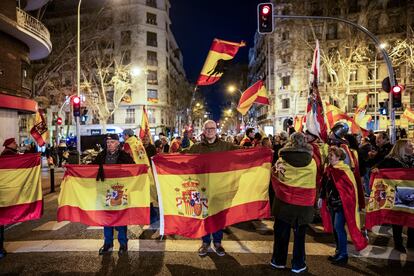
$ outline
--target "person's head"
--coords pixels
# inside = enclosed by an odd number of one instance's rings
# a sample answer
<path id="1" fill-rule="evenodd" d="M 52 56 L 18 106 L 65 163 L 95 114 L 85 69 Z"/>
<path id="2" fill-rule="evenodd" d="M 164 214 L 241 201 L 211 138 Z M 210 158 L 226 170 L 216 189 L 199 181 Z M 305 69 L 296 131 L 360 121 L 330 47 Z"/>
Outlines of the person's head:
<path id="1" fill-rule="evenodd" d="M 246 136 L 252 139 L 254 138 L 254 128 L 248 128 L 246 131 Z"/>
<path id="2" fill-rule="evenodd" d="M 385 132 L 379 132 L 376 136 L 376 145 L 380 147 L 388 143 L 389 142 L 389 138 L 388 134 L 384 131 Z"/>
<path id="3" fill-rule="evenodd" d="M 131 129 L 125 129 L 123 132 L 123 133 L 125 140 L 126 140 L 131 137 L 134 136 L 134 131 Z"/>
<path id="4" fill-rule="evenodd" d="M 161 140 L 157 140 L 154 142 L 154 146 L 155 146 L 157 150 L 162 150 L 163 145 Z"/>
<path id="5" fill-rule="evenodd" d="M 5 147 L 16 150 L 18 147 L 17 143 L 15 139 L 16 138 L 9 138 L 5 140 L 3 144 L 3 147 Z"/>
<path id="6" fill-rule="evenodd" d="M 147 134 L 143 136 L 142 141 L 143 145 L 146 146 L 150 144 L 150 138 L 148 134 Z"/>
<path id="7" fill-rule="evenodd" d="M 263 136 L 259 133 L 255 133 L 254 136 L 254 140 L 259 141 L 261 141 L 262 137 Z"/>
<path id="8" fill-rule="evenodd" d="M 395 144 L 388 155 L 388 157 L 390 157 L 395 158 L 399 160 L 403 160 L 408 156 L 414 155 L 413 154 L 413 146 L 411 141 L 407 139 L 401 139 L 397 141 L 396 142 Z"/>
<path id="9" fill-rule="evenodd" d="M 311 143 L 315 141 L 319 138 L 318 136 L 313 134 L 307 130 L 305 131 L 306 141 L 309 143 Z"/>
<path id="10" fill-rule="evenodd" d="M 348 132 L 349 130 L 349 125 L 343 122 L 338 122 L 332 127 L 331 131 L 334 136 L 339 139 L 343 139 Z"/>
<path id="11" fill-rule="evenodd" d="M 204 122 L 203 127 L 203 134 L 206 140 L 210 142 L 214 142 L 216 135 L 217 129 L 215 121 L 211 120 L 208 120 Z"/>
<path id="12" fill-rule="evenodd" d="M 364 145 L 371 143 L 370 142 L 370 141 L 369 137 L 365 137 L 361 138 L 361 144 Z"/>
<path id="13" fill-rule="evenodd" d="M 261 144 L 262 146 L 268 148 L 272 148 L 272 144 L 270 138 L 268 137 L 264 137 L 263 139 L 262 137 Z"/>
<path id="14" fill-rule="evenodd" d="M 335 165 L 340 161 L 345 160 L 346 156 L 346 154 L 344 150 L 343 149 L 336 146 L 331 146 L 330 148 L 329 146 L 328 156 L 329 162 L 331 165 Z"/>
<path id="15" fill-rule="evenodd" d="M 286 131 L 282 131 L 281 133 L 280 131 L 279 138 L 280 140 L 278 141 L 282 144 L 286 143 L 288 141 L 289 137 L 288 133 Z"/>
<path id="16" fill-rule="evenodd" d="M 347 140 L 350 148 L 353 149 L 357 150 L 359 146 L 357 139 L 353 134 L 345 134 L 344 138 Z"/>
<path id="17" fill-rule="evenodd" d="M 161 131 L 158 135 L 160 140 L 164 137 L 166 137 L 166 135 L 162 132 Z"/>
<path id="18" fill-rule="evenodd" d="M 160 138 L 160 139 L 162 143 L 162 145 L 164 145 L 168 144 L 168 141 L 166 137 L 164 136 Z"/>
<path id="19" fill-rule="evenodd" d="M 112 154 L 118 150 L 119 148 L 119 136 L 116 134 L 108 134 L 106 137 L 106 147 L 108 152 Z"/>
<path id="20" fill-rule="evenodd" d="M 225 140 L 226 141 L 232 143 L 234 143 L 234 139 L 233 136 L 230 135 L 226 137 Z"/>

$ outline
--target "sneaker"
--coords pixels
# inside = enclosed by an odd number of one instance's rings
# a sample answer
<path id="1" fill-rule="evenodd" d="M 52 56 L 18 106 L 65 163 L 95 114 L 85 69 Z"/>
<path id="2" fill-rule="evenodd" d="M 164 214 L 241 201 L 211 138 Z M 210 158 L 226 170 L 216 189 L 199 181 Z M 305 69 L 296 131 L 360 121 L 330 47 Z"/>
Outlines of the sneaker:
<path id="1" fill-rule="evenodd" d="M 111 244 L 104 244 L 99 250 L 99 255 L 107 254 L 112 252 L 113 250 L 113 245 Z"/>
<path id="2" fill-rule="evenodd" d="M 284 265 L 277 265 L 273 259 L 270 261 L 270 263 L 271 267 L 277 269 L 284 269 L 287 267 Z"/>
<path id="3" fill-rule="evenodd" d="M 198 248 L 198 252 L 199 256 L 204 256 L 208 254 L 208 249 L 209 251 L 210 246 L 209 244 L 203 243 L 199 249 Z"/>
<path id="4" fill-rule="evenodd" d="M 215 251 L 218 256 L 223 256 L 227 253 L 225 253 L 225 249 L 223 248 L 221 244 L 214 244 Z"/>
<path id="5" fill-rule="evenodd" d="M 335 259 L 331 261 L 333 262 L 330 262 L 335 265 L 346 265 L 348 261 L 348 256 L 339 256 Z"/>
<path id="6" fill-rule="evenodd" d="M 307 266 L 305 265 L 304 267 L 300 268 L 293 268 L 292 267 L 291 272 L 298 274 L 306 271 L 307 270 Z"/>
<path id="7" fill-rule="evenodd" d="M 127 253 L 128 252 L 128 248 L 127 244 L 121 244 L 118 252 L 118 255 L 123 255 Z"/>

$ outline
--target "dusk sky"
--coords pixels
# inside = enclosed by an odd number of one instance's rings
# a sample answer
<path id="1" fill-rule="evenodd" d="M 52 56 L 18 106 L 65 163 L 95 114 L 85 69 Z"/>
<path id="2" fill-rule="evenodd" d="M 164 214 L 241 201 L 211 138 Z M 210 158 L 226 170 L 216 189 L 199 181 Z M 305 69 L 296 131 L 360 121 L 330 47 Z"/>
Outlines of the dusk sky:
<path id="1" fill-rule="evenodd" d="M 181 0 L 171 0 L 171 5 L 170 14 L 172 23 L 171 27 L 184 58 L 184 67 L 188 78 L 190 82 L 194 83 L 197 79 L 208 53 L 209 49 L 214 38 L 239 42 L 243 40 L 247 42 L 247 46 L 241 48 L 236 56 L 234 61 L 247 63 L 248 57 L 248 49 L 253 46 L 254 33 L 257 27 L 257 17 L 256 12 L 258 3 L 263 2 L 258 0 L 199 0 L 195 1 Z M 214 115 L 214 119 L 217 119 L 220 114 L 220 108 L 218 105 L 222 100 L 222 91 L 218 91 L 217 84 L 209 87 L 201 87 L 200 91 L 206 96 L 208 105 Z"/>

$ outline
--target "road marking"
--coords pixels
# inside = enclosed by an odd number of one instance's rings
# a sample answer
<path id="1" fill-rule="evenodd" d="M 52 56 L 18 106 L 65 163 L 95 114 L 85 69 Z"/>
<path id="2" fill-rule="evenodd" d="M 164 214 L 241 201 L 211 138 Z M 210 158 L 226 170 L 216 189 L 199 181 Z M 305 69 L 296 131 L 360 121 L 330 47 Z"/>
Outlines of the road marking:
<path id="1" fill-rule="evenodd" d="M 314 232 L 319 233 L 324 233 L 324 227 L 321 225 L 313 224 L 309 224 L 309 226 Z"/>
<path id="2" fill-rule="evenodd" d="M 47 252 L 93 252 L 98 250 L 103 243 L 103 240 L 91 239 L 74 239 L 72 240 L 47 240 L 25 241 L 17 241 L 5 242 L 5 248 L 10 253 Z M 129 251 L 152 252 L 192 252 L 196 253 L 200 245 L 200 240 L 167 240 L 163 241 L 149 240 L 129 240 L 128 245 Z M 369 246 L 364 250 L 359 253 L 354 250 L 353 246 L 348 247 L 350 256 L 358 258 L 367 258 L 382 259 L 414 262 L 414 251 L 411 251 L 407 254 L 401 254 L 389 247 Z M 228 253 L 242 253 L 265 254 L 271 254 L 273 249 L 273 241 L 223 241 L 222 244 Z M 334 244 L 306 243 L 306 255 L 328 256 L 334 253 Z M 289 253 L 292 254 L 293 243 L 289 243 Z M 115 242 L 115 249 L 119 245 Z"/>
<path id="3" fill-rule="evenodd" d="M 32 231 L 53 231 L 58 230 L 70 223 L 69 221 L 64 221 L 60 222 L 54 221 L 48 221 L 48 222 L 43 224 L 38 227 L 33 229 Z"/>
<path id="4" fill-rule="evenodd" d="M 103 226 L 89 226 L 88 225 L 87 230 L 103 230 Z"/>

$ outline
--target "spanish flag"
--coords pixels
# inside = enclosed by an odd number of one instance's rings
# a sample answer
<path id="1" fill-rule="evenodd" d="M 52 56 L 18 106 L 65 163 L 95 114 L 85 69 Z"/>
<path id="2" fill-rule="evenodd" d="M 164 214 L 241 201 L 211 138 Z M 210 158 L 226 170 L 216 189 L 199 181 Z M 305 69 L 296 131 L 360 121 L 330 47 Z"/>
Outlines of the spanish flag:
<path id="1" fill-rule="evenodd" d="M 266 89 L 264 85 L 263 80 L 259 80 L 251 86 L 244 91 L 239 101 L 239 103 L 237 109 L 242 115 L 245 115 L 252 105 L 255 103 L 266 105 L 270 105 Z"/>
<path id="2" fill-rule="evenodd" d="M 215 38 L 212 44 L 206 60 L 196 84 L 198 86 L 209 85 L 213 84 L 218 81 L 224 72 L 227 68 L 231 59 L 236 55 L 240 47 L 246 46 L 244 41 L 238 43 L 222 40 Z"/>
<path id="3" fill-rule="evenodd" d="M 150 186 L 147 165 L 125 164 L 121 165 L 104 165 L 105 181 L 96 181 L 96 175 L 98 171 L 98 166 L 94 165 L 67 165 L 58 200 L 58 205 L 57 220 L 77 222 L 93 226 L 111 226 L 138 225 L 149 224 Z"/>
<path id="4" fill-rule="evenodd" d="M 259 148 L 252 148 L 240 150 L 199 154 L 182 154 L 156 155 L 153 159 L 154 174 L 156 179 L 161 218 L 160 225 L 160 235 L 170 235 L 175 234 L 191 238 L 198 238 L 217 231 L 227 226 L 244 221 L 270 217 L 270 210 L 268 192 L 272 154 L 271 149 Z"/>
<path id="5" fill-rule="evenodd" d="M 326 173 L 332 177 L 335 186 L 339 193 L 342 202 L 343 210 L 349 234 L 352 240 L 356 250 L 360 251 L 368 245 L 367 239 L 362 235 L 359 209 L 358 200 L 358 190 L 354 175 L 347 164 L 341 161 L 335 165 L 327 167 Z M 327 209 L 325 199 L 321 210 L 321 214 L 325 232 L 332 232 L 333 228 L 330 216 Z"/>
<path id="6" fill-rule="evenodd" d="M 326 103 L 326 115 L 330 129 L 334 126 L 336 122 L 343 120 L 347 122 L 350 126 L 351 133 L 355 134 L 359 134 L 360 132 L 363 137 L 364 137 L 368 136 L 369 132 L 369 131 L 364 128 L 361 127 L 354 119 L 337 107 L 328 103 Z"/>
<path id="7" fill-rule="evenodd" d="M 389 224 L 393 224 L 411 227 L 414 228 L 414 169 L 380 169 L 379 172 L 371 174 L 371 194 L 366 209 L 366 225 L 367 229 L 371 229 L 374 225 Z"/>
<path id="8" fill-rule="evenodd" d="M 303 128 L 303 124 L 305 116 L 301 115 L 296 115 L 294 119 L 294 128 L 296 132 L 302 132 Z"/>
<path id="9" fill-rule="evenodd" d="M 36 112 L 34 124 L 30 131 L 31 134 L 39 146 L 44 146 L 49 136 L 46 121 L 44 117 L 43 111 L 39 110 L 40 111 Z"/>
<path id="10" fill-rule="evenodd" d="M 358 125 L 363 126 L 364 126 L 364 120 L 366 126 L 366 121 L 365 116 L 368 103 L 368 95 L 363 99 L 364 100 L 360 102 L 355 111 L 354 119 Z"/>
<path id="11" fill-rule="evenodd" d="M 43 203 L 40 170 L 40 154 L 25 154 L 23 155 L 10 155 L 0 157 L 0 225 L 4 225 L 31 220 L 38 219 L 42 216 L 43 210 Z"/>
<path id="12" fill-rule="evenodd" d="M 147 135 L 148 135 L 150 139 L 150 143 L 153 144 L 152 138 L 149 125 L 149 121 L 147 112 L 145 108 L 145 106 L 143 106 L 143 110 L 141 123 L 140 128 L 139 136 L 141 140 Z"/>
<path id="13" fill-rule="evenodd" d="M 408 121 L 413 122 L 414 122 L 414 111 L 413 111 L 409 108 L 407 108 L 404 110 L 403 117 L 407 118 Z"/>

